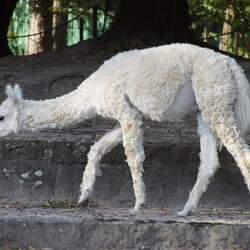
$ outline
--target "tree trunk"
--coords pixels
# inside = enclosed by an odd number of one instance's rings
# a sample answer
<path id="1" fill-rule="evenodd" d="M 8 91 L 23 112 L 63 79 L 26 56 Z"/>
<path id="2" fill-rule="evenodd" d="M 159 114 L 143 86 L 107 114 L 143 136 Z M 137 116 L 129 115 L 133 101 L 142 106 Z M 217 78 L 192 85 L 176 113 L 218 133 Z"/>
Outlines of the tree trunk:
<path id="1" fill-rule="evenodd" d="M 52 50 L 52 13 L 50 9 L 53 5 L 53 0 L 30 0 L 30 25 L 29 34 L 31 35 L 28 40 L 28 44 L 26 50 L 26 54 L 32 54 L 44 51 L 48 51 Z M 36 34 L 37 35 L 32 35 L 32 34 Z"/>
<path id="2" fill-rule="evenodd" d="M 189 30 L 188 5 L 187 0 L 154 0 L 156 1 L 148 0 L 121 0 L 119 11 L 111 29 L 111 35 L 128 39 L 131 38 L 137 38 L 149 40 L 154 39 L 161 39 L 165 41 L 165 43 L 180 42 L 191 42 L 191 35 Z"/>
<path id="3" fill-rule="evenodd" d="M 236 55 L 238 55 L 239 43 L 240 34 L 237 30 L 235 33 L 234 31 L 234 46 L 233 44 L 234 49 L 233 53 Z"/>
<path id="4" fill-rule="evenodd" d="M 229 24 L 231 19 L 234 17 L 234 13 L 233 6 L 229 4 L 225 12 L 225 18 L 222 29 L 222 34 L 226 34 L 222 36 L 220 42 L 219 49 L 223 51 L 229 51 L 230 45 L 229 46 L 230 39 L 232 36 L 232 26 Z"/>
<path id="5" fill-rule="evenodd" d="M 61 0 L 54 0 L 53 7 L 54 10 L 53 15 L 53 29 L 52 33 L 53 37 L 53 50 L 58 50 L 64 47 L 65 47 L 66 43 L 67 29 L 67 17 L 66 13 L 62 11 L 63 5 L 63 1 Z"/>
<path id="6" fill-rule="evenodd" d="M 7 34 L 10 20 L 13 12 L 18 1 L 19 0 L 1 0 L 0 9 L 0 22 L 1 26 L 0 31 L 0 57 L 5 57 L 3 56 L 11 55 L 12 53 L 8 45 L 8 43 Z"/>

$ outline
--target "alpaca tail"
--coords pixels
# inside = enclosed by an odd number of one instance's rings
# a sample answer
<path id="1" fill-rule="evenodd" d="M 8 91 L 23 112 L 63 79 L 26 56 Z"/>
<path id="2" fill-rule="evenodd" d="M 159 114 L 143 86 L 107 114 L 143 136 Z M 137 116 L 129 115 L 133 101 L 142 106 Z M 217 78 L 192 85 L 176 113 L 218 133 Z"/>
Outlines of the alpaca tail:
<path id="1" fill-rule="evenodd" d="M 235 113 L 239 128 L 243 135 L 247 134 L 250 130 L 250 86 L 245 74 L 244 73 L 240 66 L 233 60 L 232 60 L 230 64 L 231 67 L 230 67 L 233 72 L 234 77 L 236 82 L 236 87 L 237 95 L 235 105 Z"/>

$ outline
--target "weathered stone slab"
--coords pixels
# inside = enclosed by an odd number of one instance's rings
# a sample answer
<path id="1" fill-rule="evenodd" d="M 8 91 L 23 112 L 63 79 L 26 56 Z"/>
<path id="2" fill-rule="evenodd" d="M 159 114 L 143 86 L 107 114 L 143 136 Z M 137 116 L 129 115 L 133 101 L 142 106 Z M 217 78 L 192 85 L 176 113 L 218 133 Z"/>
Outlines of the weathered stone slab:
<path id="1" fill-rule="evenodd" d="M 78 198 L 79 187 L 87 160 L 87 154 L 93 142 L 93 138 L 82 135 L 45 134 L 41 133 L 29 137 L 24 136 L 3 138 L 0 143 L 0 203 L 16 204 L 21 203 L 36 205 L 44 204 L 49 200 L 74 200 Z M 169 144 L 145 142 L 146 159 L 144 164 L 145 172 L 145 178 L 148 205 L 171 208 L 180 208 L 184 205 L 190 191 L 196 180 L 199 162 L 199 147 L 194 144 Z M 134 201 L 130 172 L 125 160 L 123 147 L 120 145 L 105 156 L 101 164 L 102 176 L 97 178 L 95 190 L 92 199 L 101 204 L 109 203 L 119 205 L 129 204 L 132 208 Z M 231 156 L 224 149 L 220 154 L 222 166 L 200 202 L 200 207 L 243 207 L 250 208 L 250 197 L 242 177 Z"/>
<path id="2" fill-rule="evenodd" d="M 144 214 L 138 215 L 131 215 L 125 210 L 109 206 L 103 209 L 95 208 L 82 210 L 76 209 L 44 209 L 40 208 L 30 209 L 17 209 L 13 208 L 5 209 L 0 209 L 0 245 L 15 245 L 19 247 L 26 246 L 57 249 L 72 249 L 76 250 L 81 249 L 178 249 L 186 250 L 193 249 L 203 249 L 207 250 L 216 249 L 230 249 L 241 250 L 250 249 L 250 216 L 249 212 L 243 211 L 234 211 L 230 210 L 226 211 L 207 210 L 185 218 L 178 218 L 175 214 L 176 211 L 156 210 L 146 210 Z"/>

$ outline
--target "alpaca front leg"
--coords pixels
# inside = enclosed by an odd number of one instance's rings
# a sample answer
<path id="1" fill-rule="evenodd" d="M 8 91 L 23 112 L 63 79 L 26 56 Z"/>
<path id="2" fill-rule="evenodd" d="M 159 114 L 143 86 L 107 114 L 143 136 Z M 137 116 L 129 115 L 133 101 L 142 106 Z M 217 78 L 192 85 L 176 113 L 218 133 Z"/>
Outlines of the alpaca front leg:
<path id="1" fill-rule="evenodd" d="M 130 168 L 133 184 L 134 192 L 136 200 L 135 205 L 133 211 L 137 211 L 141 209 L 145 202 L 145 185 L 143 179 L 143 162 L 145 158 L 144 154 L 143 141 L 143 133 L 141 127 L 141 121 L 133 120 L 125 121 L 121 122 L 123 133 L 123 144 L 125 149 L 125 153 L 127 157 L 127 161 Z"/>
<path id="2" fill-rule="evenodd" d="M 79 206 L 83 205 L 88 201 L 91 194 L 92 194 L 95 182 L 96 176 L 98 176 L 100 172 L 99 166 L 102 158 L 105 154 L 109 152 L 117 145 L 122 142 L 122 132 L 120 126 L 118 126 L 106 134 L 98 141 L 92 146 L 90 151 L 88 154 L 88 162 L 86 166 L 85 170 L 83 174 L 83 180 L 80 186 L 80 190 L 81 194 L 77 204 Z"/>
<path id="3" fill-rule="evenodd" d="M 198 174 L 197 180 L 191 192 L 190 193 L 189 198 L 184 208 L 181 212 L 177 212 L 179 216 L 185 216 L 194 211 L 195 210 L 202 195 L 206 190 L 208 186 L 211 181 L 212 176 L 214 175 L 216 171 L 219 167 L 219 163 L 217 149 L 217 138 L 211 130 L 209 125 L 205 123 L 201 115 L 199 113 L 197 117 L 198 123 L 198 132 L 200 136 L 200 146 L 201 150 L 200 155 L 200 166 Z"/>

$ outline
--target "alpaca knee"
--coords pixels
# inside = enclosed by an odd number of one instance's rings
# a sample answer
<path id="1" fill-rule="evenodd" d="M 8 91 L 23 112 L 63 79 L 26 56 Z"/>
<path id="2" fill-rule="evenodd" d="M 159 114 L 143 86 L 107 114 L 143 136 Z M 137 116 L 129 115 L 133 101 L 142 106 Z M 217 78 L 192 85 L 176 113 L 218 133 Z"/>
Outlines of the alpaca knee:
<path id="1" fill-rule="evenodd" d="M 145 159 L 145 155 L 143 146 L 141 141 L 137 143 L 135 142 L 136 141 L 130 142 L 125 141 L 124 143 L 125 153 L 127 157 L 127 161 L 129 166 L 134 169 L 137 170 L 142 173 L 144 172 L 143 167 L 143 163 Z"/>
<path id="2" fill-rule="evenodd" d="M 138 174 L 142 174 L 142 175 L 144 174 L 143 163 L 145 158 L 144 155 L 139 155 L 141 156 L 133 157 L 127 157 L 127 162 L 131 171 L 133 171 Z"/>

